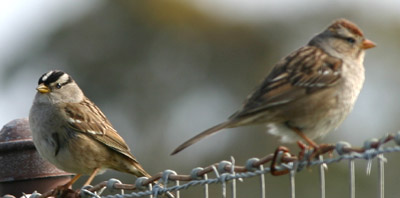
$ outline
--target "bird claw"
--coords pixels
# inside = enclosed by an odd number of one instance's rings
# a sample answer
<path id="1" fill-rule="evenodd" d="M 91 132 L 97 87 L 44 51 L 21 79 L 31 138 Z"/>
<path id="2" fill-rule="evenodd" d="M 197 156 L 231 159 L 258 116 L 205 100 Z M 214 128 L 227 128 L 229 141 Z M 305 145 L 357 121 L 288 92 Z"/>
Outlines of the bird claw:
<path id="1" fill-rule="evenodd" d="M 331 144 L 322 144 L 318 145 L 310 146 L 300 141 L 296 142 L 300 148 L 300 152 L 296 158 L 296 160 L 300 161 L 305 160 L 308 162 L 307 165 L 308 168 L 311 164 L 311 160 L 315 159 L 324 154 L 328 153 L 331 158 L 334 150 L 335 150 L 336 146 Z M 278 166 L 281 162 L 283 157 L 287 157 L 288 156 L 292 158 L 296 157 L 291 154 L 289 149 L 288 148 L 283 146 L 279 146 L 275 151 L 272 159 L 270 167 L 270 171 L 271 175 L 276 176 L 284 175 L 290 173 L 290 170 L 287 169 L 283 170 L 278 170 Z"/>
<path id="2" fill-rule="evenodd" d="M 59 186 L 52 190 L 51 195 L 47 197 L 58 197 L 69 198 L 73 198 L 78 197 L 78 193 L 70 188 L 70 186 L 68 182 L 67 184 L 66 184 Z"/>
<path id="3" fill-rule="evenodd" d="M 299 160 L 304 160 L 302 159 L 307 158 L 308 164 L 309 166 L 312 160 L 317 158 L 321 155 L 323 155 L 327 153 L 329 153 L 329 155 L 331 158 L 334 150 L 335 150 L 336 146 L 332 144 L 322 144 L 314 146 L 309 146 L 300 141 L 297 142 L 297 143 L 301 150 L 299 153 Z M 309 152 L 312 148 L 312 152 L 310 155 Z"/>

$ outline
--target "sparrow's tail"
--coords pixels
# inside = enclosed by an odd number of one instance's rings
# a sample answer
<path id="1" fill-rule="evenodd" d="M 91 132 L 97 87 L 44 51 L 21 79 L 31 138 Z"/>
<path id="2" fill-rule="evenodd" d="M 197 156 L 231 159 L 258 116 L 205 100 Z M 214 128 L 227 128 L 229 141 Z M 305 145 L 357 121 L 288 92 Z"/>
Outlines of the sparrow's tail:
<path id="1" fill-rule="evenodd" d="M 173 155 L 179 152 L 189 146 L 201 140 L 202 139 L 215 133 L 222 129 L 231 127 L 237 122 L 232 122 L 232 120 L 228 120 L 228 121 L 221 123 L 204 131 L 188 140 L 176 148 L 171 154 L 172 155 Z"/>

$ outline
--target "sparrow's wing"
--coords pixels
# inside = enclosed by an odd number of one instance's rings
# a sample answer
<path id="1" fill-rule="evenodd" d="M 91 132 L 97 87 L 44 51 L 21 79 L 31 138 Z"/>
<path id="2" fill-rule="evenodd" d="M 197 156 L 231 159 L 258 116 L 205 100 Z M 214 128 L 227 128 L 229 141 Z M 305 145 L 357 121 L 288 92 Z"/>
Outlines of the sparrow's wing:
<path id="1" fill-rule="evenodd" d="M 123 139 L 117 132 L 113 127 L 109 121 L 97 106 L 87 98 L 79 103 L 67 103 L 62 105 L 61 108 L 66 119 L 67 120 L 69 129 L 73 130 L 77 132 L 82 133 L 103 144 L 109 148 L 135 161 L 136 161 L 135 157 L 132 155 L 128 146 Z"/>
<path id="2" fill-rule="evenodd" d="M 322 90 L 335 84 L 341 79 L 342 61 L 339 59 L 331 56 L 315 46 L 306 46 L 299 49 L 277 63 L 270 74 L 267 77 L 253 93 L 246 99 L 242 108 L 230 117 L 230 120 L 240 119 L 242 117 L 247 117 L 270 108 L 288 103 L 315 92 Z"/>

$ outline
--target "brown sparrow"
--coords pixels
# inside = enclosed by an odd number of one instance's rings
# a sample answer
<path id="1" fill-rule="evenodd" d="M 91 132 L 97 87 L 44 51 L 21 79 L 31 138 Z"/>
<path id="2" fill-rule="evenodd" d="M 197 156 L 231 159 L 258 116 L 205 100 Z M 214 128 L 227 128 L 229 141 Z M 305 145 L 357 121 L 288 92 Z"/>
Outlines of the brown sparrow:
<path id="1" fill-rule="evenodd" d="M 366 49 L 376 47 L 373 42 L 365 38 L 361 30 L 353 23 L 343 18 L 335 21 L 325 30 L 312 38 L 308 44 L 293 52 L 278 62 L 269 74 L 259 86 L 245 101 L 243 106 L 226 121 L 206 130 L 185 142 L 174 150 L 172 155 L 177 153 L 204 138 L 213 134 L 222 129 L 255 124 L 266 124 L 268 133 L 279 136 L 283 142 L 292 142 L 302 138 L 314 148 L 319 147 L 311 140 L 325 135 L 330 131 L 338 127 L 352 109 L 364 82 L 364 71 L 363 62 Z"/>
<path id="2" fill-rule="evenodd" d="M 82 91 L 71 76 L 61 71 L 55 70 L 46 73 L 41 76 L 38 83 L 37 92 L 30 111 L 29 120 L 35 146 L 42 157 L 46 159 L 60 169 L 77 174 L 66 186 L 70 186 L 83 174 L 91 175 L 85 184 L 86 185 L 90 184 L 94 176 L 105 171 L 105 169 L 112 169 L 123 172 L 132 174 L 138 177 L 151 177 L 143 168 L 131 153 L 129 147 L 113 127 L 109 121 L 98 107 L 84 95 Z"/>

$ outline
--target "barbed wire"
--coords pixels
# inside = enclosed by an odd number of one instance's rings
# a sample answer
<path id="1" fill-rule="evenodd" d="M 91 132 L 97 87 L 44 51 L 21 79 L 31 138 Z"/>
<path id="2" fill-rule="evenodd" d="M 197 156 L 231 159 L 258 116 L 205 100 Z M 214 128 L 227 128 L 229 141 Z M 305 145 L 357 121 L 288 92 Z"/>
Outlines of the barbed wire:
<path id="1" fill-rule="evenodd" d="M 328 164 L 335 163 L 345 160 L 349 160 L 350 174 L 350 198 L 355 197 L 354 188 L 354 159 L 363 159 L 368 160 L 367 169 L 367 173 L 370 174 L 372 159 L 378 158 L 380 189 L 380 198 L 384 195 L 383 189 L 384 179 L 384 163 L 386 160 L 383 155 L 384 153 L 400 152 L 400 132 L 394 134 L 388 134 L 379 139 L 372 139 L 365 141 L 363 147 L 352 147 L 348 142 L 339 142 L 334 145 L 330 144 L 322 145 L 317 150 L 300 144 L 303 148 L 298 155 L 291 153 L 289 149 L 285 147 L 278 147 L 275 152 L 267 155 L 261 158 L 251 158 L 242 166 L 236 165 L 233 157 L 228 161 L 223 161 L 212 164 L 206 167 L 198 167 L 193 169 L 189 175 L 178 175 L 174 170 L 166 170 L 156 174 L 150 178 L 142 177 L 138 178 L 134 184 L 124 184 L 116 179 L 111 179 L 100 183 L 94 186 L 85 186 L 80 189 L 79 193 L 71 190 L 69 195 L 73 197 L 117 198 L 140 197 L 146 196 L 155 197 L 170 192 L 176 193 L 176 198 L 180 197 L 180 191 L 199 185 L 204 186 L 204 191 L 205 197 L 208 197 L 208 185 L 218 183 L 222 184 L 223 188 L 223 197 L 226 197 L 226 186 L 229 181 L 232 186 L 232 197 L 236 197 L 236 180 L 253 177 L 260 176 L 261 190 L 261 197 L 265 198 L 264 179 L 264 175 L 267 174 L 277 175 L 290 174 L 291 180 L 291 197 L 295 198 L 295 189 L 294 176 L 296 172 L 302 171 L 305 167 L 320 166 L 320 173 L 321 197 L 325 198 L 325 180 L 324 171 Z M 53 196 L 55 192 L 51 191 L 42 195 L 38 193 L 31 194 L 30 198 L 46 197 Z M 113 191 L 118 190 L 122 193 L 112 195 L 100 196 L 105 189 Z M 393 141 L 398 145 L 382 147 L 384 144 Z M 139 192 L 132 192 L 125 195 L 124 190 L 136 190 Z M 330 153 L 330 157 L 325 159 L 321 156 L 326 153 Z M 214 174 L 216 178 L 207 178 L 210 173 Z M 176 182 L 173 186 L 167 187 L 170 182 Z M 332 153 L 336 151 L 337 156 L 333 158 Z M 153 186 L 153 182 L 159 182 Z M 162 188 L 157 184 L 163 184 Z M 181 185 L 180 182 L 186 182 Z M 265 165 L 270 162 L 269 166 Z"/>

